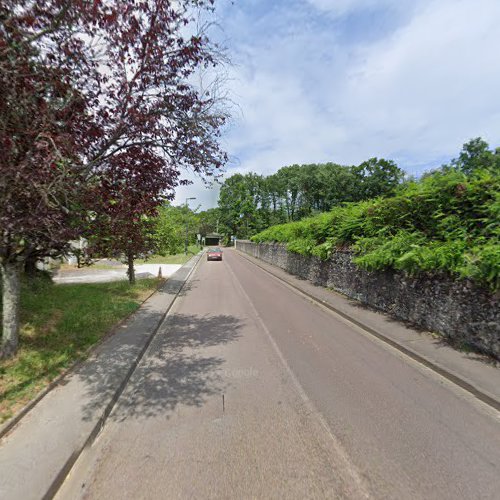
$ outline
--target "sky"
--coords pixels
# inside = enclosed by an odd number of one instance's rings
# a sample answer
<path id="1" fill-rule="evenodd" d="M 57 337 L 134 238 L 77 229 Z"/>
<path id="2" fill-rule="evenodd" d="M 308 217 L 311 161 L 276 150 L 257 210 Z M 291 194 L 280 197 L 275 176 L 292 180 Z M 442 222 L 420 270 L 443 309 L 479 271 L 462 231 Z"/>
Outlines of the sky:
<path id="1" fill-rule="evenodd" d="M 463 144 L 471 138 L 480 136 L 494 148 L 500 145 L 500 0 L 219 0 L 216 12 L 217 27 L 212 36 L 225 45 L 231 64 L 226 67 L 227 77 L 226 86 L 234 105 L 232 119 L 222 138 L 222 144 L 230 156 L 225 175 L 252 172 L 269 175 L 285 165 L 330 162 L 353 165 L 372 157 L 392 159 L 409 174 L 416 175 L 447 162 L 457 156 Z M 217 205 L 218 188 L 209 189 L 197 179 L 191 186 L 177 188 L 176 204 L 185 203 L 186 197 L 197 197 L 189 204 L 193 208 L 208 209 Z"/>

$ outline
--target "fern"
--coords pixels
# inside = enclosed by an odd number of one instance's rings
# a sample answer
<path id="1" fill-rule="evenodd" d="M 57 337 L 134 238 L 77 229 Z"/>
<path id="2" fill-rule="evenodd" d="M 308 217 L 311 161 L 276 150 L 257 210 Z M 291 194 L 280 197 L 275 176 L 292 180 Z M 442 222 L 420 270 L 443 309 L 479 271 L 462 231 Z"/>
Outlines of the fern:
<path id="1" fill-rule="evenodd" d="M 425 177 L 421 181 L 408 183 L 398 189 L 394 196 L 338 206 L 329 212 L 295 222 L 271 227 L 251 239 L 256 242 L 277 242 L 286 244 L 289 251 L 305 255 L 312 255 L 325 259 L 329 258 L 338 246 L 350 246 L 356 255 L 354 261 L 357 265 L 370 271 L 388 268 L 402 270 L 411 274 L 440 271 L 475 280 L 488 286 L 493 290 L 500 289 L 500 176 L 498 172 L 477 170 L 469 177 L 453 169 L 446 171 L 439 171 Z"/>

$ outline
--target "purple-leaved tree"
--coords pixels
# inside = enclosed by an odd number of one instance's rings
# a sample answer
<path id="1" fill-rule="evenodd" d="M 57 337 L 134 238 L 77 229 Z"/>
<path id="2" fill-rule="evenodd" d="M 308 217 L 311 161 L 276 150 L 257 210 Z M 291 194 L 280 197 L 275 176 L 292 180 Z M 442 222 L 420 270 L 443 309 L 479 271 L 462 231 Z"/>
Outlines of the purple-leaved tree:
<path id="1" fill-rule="evenodd" d="M 154 213 L 157 206 L 177 185 L 184 167 L 205 176 L 211 176 L 226 162 L 226 156 L 219 144 L 220 133 L 228 115 L 212 92 L 202 92 L 189 83 L 196 71 L 219 64 L 218 52 L 203 32 L 195 32 L 194 16 L 201 9 L 211 9 L 213 0 L 146 0 L 131 2 L 120 0 L 0 0 L 0 141 L 2 148 L 0 186 L 0 265 L 3 287 L 3 305 L 2 356 L 11 356 L 18 347 L 20 272 L 27 259 L 66 252 L 70 240 L 89 231 L 104 241 L 130 241 L 134 223 Z"/>

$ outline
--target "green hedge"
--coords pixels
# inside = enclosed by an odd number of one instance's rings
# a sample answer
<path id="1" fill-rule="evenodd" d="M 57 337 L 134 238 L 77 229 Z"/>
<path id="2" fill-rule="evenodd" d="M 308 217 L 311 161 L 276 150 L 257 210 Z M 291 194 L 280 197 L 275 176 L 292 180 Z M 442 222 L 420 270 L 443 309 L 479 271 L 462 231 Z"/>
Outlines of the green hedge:
<path id="1" fill-rule="evenodd" d="M 330 212 L 296 222 L 271 227 L 251 238 L 255 242 L 274 242 L 285 243 L 290 251 L 305 255 L 314 255 L 326 260 L 336 249 L 350 247 L 356 254 L 354 261 L 358 266 L 370 270 L 392 268 L 406 271 L 412 274 L 424 271 L 444 271 L 458 276 L 471 278 L 497 291 L 500 286 L 500 174 L 494 170 L 477 170 L 469 176 L 455 169 L 447 169 L 425 176 L 422 180 L 405 183 L 394 196 L 338 206 Z"/>

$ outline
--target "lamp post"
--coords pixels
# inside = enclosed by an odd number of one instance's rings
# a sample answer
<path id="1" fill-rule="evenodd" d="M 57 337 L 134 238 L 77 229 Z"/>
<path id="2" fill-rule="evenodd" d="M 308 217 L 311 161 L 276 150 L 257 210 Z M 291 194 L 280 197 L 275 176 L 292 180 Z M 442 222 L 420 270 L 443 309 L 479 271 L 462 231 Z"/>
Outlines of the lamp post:
<path id="1" fill-rule="evenodd" d="M 186 211 L 186 224 L 185 243 L 185 255 L 187 255 L 188 251 L 188 226 L 189 220 L 187 210 Z M 197 198 L 193 197 L 189 197 L 191 198 L 186 198 L 186 209 L 188 209 L 188 201 L 190 200 L 194 200 Z"/>

